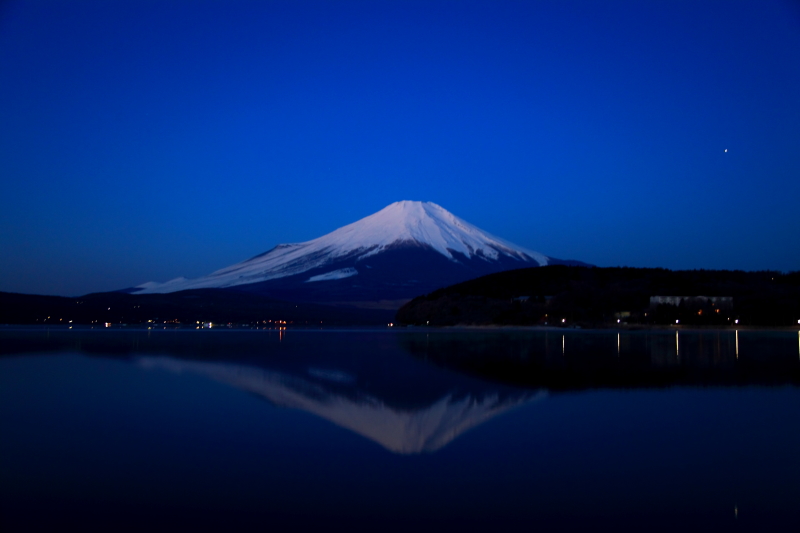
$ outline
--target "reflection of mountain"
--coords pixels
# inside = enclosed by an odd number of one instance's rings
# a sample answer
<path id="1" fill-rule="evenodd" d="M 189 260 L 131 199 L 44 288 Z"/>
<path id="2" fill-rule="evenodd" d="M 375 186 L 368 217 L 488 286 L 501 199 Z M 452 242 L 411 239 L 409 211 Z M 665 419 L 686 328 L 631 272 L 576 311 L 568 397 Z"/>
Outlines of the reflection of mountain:
<path id="1" fill-rule="evenodd" d="M 407 454 L 436 451 L 466 431 L 514 407 L 543 398 L 546 392 L 520 391 L 516 394 L 486 392 L 480 395 L 449 392 L 429 405 L 410 409 L 390 405 L 377 396 L 352 389 L 357 379 L 344 371 L 309 367 L 305 376 L 253 366 L 220 362 L 189 361 L 164 357 L 141 357 L 138 362 L 146 368 L 161 368 L 176 372 L 190 372 L 207 376 L 215 380 L 261 396 L 278 406 L 300 409 L 317 415 L 376 442 L 393 452 Z"/>

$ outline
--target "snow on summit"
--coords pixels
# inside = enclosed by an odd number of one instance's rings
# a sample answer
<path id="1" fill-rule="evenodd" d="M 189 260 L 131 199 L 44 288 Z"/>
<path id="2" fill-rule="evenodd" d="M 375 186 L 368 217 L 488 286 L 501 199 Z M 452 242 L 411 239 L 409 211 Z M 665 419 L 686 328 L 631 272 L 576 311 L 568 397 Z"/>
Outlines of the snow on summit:
<path id="1" fill-rule="evenodd" d="M 541 264 L 547 264 L 547 258 L 541 254 L 526 250 L 489 234 L 463 220 L 436 204 L 430 202 L 402 201 L 391 204 L 378 212 L 352 224 L 343 227 L 317 240 L 326 242 L 345 250 L 376 247 L 370 254 L 398 242 L 414 242 L 429 246 L 448 258 L 453 259 L 452 252 L 459 252 L 469 257 L 480 253 L 489 258 L 496 259 L 499 253 L 514 256 L 526 255 L 537 260 Z"/>
<path id="2" fill-rule="evenodd" d="M 237 264 L 219 270 L 207 276 L 192 280 L 176 279 L 162 284 L 151 282 L 138 286 L 136 294 L 168 292 L 202 288 L 221 288 L 260 282 L 295 275 L 342 260 L 355 260 L 356 267 L 344 270 L 334 267 L 330 273 L 314 276 L 308 281 L 314 281 L 354 276 L 358 274 L 358 262 L 388 249 L 405 246 L 429 248 L 455 262 L 462 256 L 468 259 L 478 259 L 490 262 L 497 261 L 502 257 L 522 261 L 523 265 L 547 265 L 550 259 L 543 254 L 526 249 L 489 234 L 431 202 L 402 201 L 396 202 L 373 214 L 316 239 L 301 243 L 279 245 L 269 251 Z"/>

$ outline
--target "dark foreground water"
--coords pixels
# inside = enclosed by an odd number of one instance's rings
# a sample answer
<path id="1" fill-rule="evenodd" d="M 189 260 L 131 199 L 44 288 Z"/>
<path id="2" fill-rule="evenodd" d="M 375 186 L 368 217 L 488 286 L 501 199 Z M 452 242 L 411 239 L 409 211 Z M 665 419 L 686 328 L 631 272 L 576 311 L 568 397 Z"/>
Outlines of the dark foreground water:
<path id="1" fill-rule="evenodd" d="M 799 332 L 709 331 L 626 332 L 381 330 L 343 331 L 202 331 L 10 330 L 0 330 L 0 501 L 3 531 L 231 530 L 302 531 L 310 529 L 372 531 L 799 531 L 800 523 L 800 338 Z"/>

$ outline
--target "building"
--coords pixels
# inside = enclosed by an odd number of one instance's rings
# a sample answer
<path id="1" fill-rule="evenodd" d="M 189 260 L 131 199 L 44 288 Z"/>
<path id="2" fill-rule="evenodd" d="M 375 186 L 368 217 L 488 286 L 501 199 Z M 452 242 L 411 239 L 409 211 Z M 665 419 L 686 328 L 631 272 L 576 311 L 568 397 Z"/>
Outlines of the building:
<path id="1" fill-rule="evenodd" d="M 650 307 L 654 308 L 660 305 L 670 305 L 679 306 L 683 303 L 686 306 L 703 306 L 710 303 L 713 307 L 724 309 L 733 308 L 733 297 L 727 296 L 650 296 Z"/>

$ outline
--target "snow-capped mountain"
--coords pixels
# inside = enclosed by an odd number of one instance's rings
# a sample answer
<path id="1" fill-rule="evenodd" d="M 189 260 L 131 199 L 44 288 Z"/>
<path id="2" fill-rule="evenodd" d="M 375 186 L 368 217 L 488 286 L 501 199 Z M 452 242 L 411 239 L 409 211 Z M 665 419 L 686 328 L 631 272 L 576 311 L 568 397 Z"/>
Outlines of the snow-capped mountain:
<path id="1" fill-rule="evenodd" d="M 384 306 L 398 307 L 401 301 L 441 287 L 497 271 L 564 262 L 524 248 L 489 234 L 431 202 L 402 201 L 391 204 L 378 212 L 316 239 L 301 243 L 279 245 L 269 251 L 197 279 L 178 278 L 164 283 L 148 282 L 130 291 L 138 294 L 171 292 L 203 288 L 232 288 L 293 300 L 347 303 L 384 301 Z"/>

